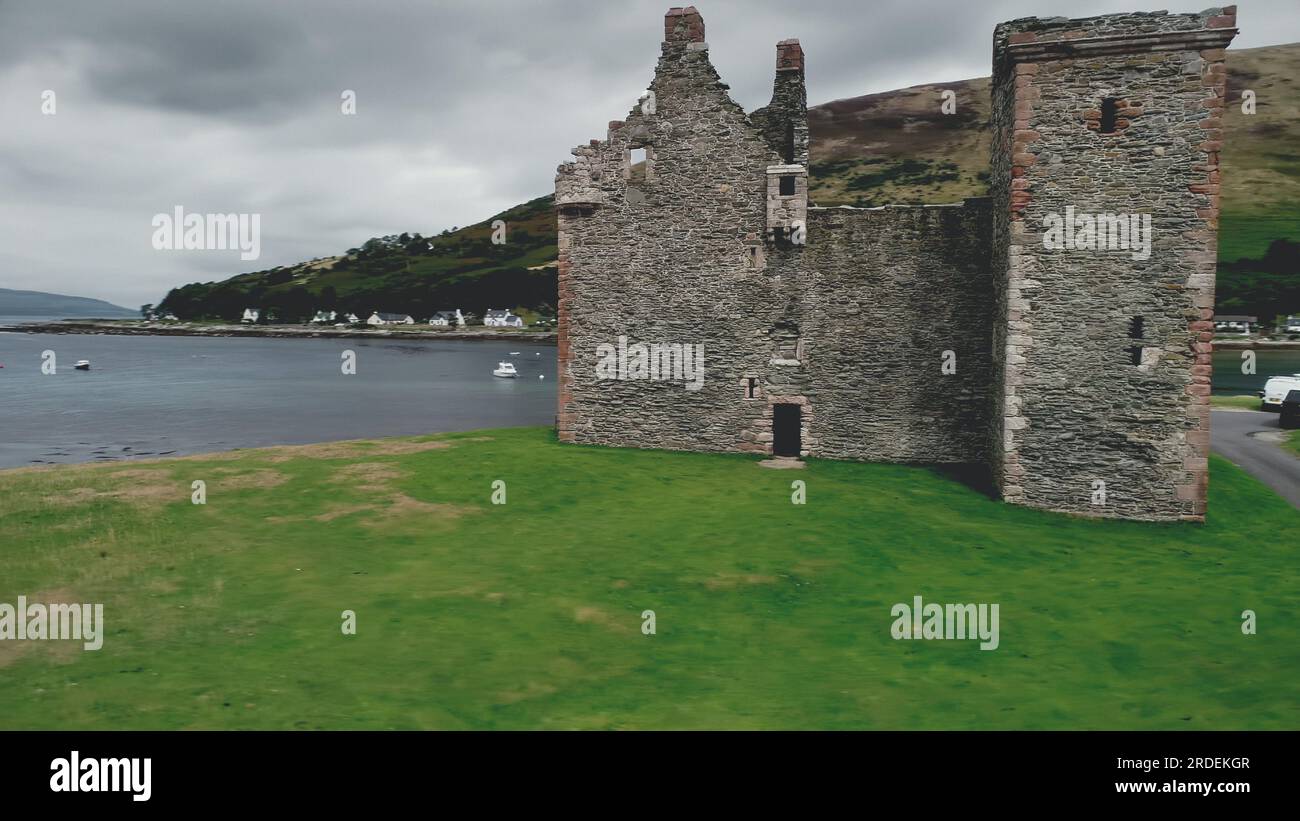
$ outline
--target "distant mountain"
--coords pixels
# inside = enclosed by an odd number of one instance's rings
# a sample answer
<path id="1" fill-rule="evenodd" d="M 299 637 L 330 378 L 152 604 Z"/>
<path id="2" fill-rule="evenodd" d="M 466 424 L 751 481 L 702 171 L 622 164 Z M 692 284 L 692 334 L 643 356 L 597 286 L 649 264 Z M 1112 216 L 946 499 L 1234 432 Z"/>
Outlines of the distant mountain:
<path id="1" fill-rule="evenodd" d="M 40 292 L 0 288 L 0 316 L 54 316 L 68 318 L 110 318 L 139 317 L 139 312 L 96 299 Z"/>
<path id="2" fill-rule="evenodd" d="M 549 310 L 556 300 L 556 229 L 552 197 L 544 196 L 464 229 L 429 238 L 406 234 L 374 239 L 344 255 L 173 290 L 159 307 L 183 318 L 207 316 L 237 319 L 245 307 L 272 308 L 281 319 L 308 316 L 317 309 L 347 310 L 361 315 L 377 309 L 422 315 L 457 306 L 477 312 L 487 306 Z M 1219 255 L 1218 305 L 1220 312 L 1265 315 L 1300 312 L 1290 249 L 1300 238 L 1300 82 L 1300 43 L 1229 51 Z M 989 147 L 990 80 L 986 77 L 903 89 L 830 102 L 810 108 L 810 201 L 818 206 L 945 203 L 987 194 Z M 493 219 L 505 219 L 509 229 L 506 245 L 491 245 L 489 238 Z M 945 116 L 939 105 L 944 89 L 956 92 L 956 113 Z M 1242 91 L 1254 90 L 1258 109 L 1250 116 L 1241 112 Z"/>

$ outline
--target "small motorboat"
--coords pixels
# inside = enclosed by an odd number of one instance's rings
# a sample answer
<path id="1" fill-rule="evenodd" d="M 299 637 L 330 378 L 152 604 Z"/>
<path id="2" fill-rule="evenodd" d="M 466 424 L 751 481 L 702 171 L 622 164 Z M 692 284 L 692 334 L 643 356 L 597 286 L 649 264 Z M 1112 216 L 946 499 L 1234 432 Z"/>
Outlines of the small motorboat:
<path id="1" fill-rule="evenodd" d="M 509 355 L 514 356 L 520 355 L 520 352 L 516 351 L 512 351 L 514 352 L 509 352 Z"/>
<path id="2" fill-rule="evenodd" d="M 80 360 L 75 363 L 74 368 L 78 370 L 88 371 L 90 368 L 90 360 Z"/>
<path id="3" fill-rule="evenodd" d="M 511 362 L 499 362 L 498 368 L 493 371 L 493 375 L 497 377 L 509 378 L 513 378 L 517 376 L 517 371 L 515 367 Z"/>

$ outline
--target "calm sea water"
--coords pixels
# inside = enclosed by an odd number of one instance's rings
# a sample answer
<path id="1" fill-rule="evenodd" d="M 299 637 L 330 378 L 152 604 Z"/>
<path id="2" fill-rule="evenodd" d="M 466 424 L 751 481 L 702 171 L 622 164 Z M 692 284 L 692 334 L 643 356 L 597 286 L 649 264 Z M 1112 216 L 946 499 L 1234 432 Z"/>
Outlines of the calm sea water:
<path id="1" fill-rule="evenodd" d="M 554 423 L 556 346 L 507 341 L 416 341 L 119 336 L 0 333 L 0 467 L 189 454 L 236 448 Z M 518 379 L 496 378 L 491 373 L 501 359 L 516 362 Z M 341 353 L 348 348 L 357 354 L 357 374 L 343 376 Z M 47 349 L 56 352 L 57 374 L 41 374 L 41 354 Z M 92 361 L 91 371 L 75 371 L 73 365 L 82 358 Z"/>
<path id="2" fill-rule="evenodd" d="M 190 454 L 236 448 L 552 423 L 555 410 L 556 347 L 508 341 L 415 341 L 115 336 L 0 333 L 0 467 Z M 1237 394 L 1257 392 L 1269 375 L 1300 372 L 1300 351 L 1258 351 L 1256 375 L 1242 375 L 1240 351 L 1215 353 L 1214 392 Z M 520 373 L 515 380 L 490 375 L 500 360 L 515 361 Z M 341 374 L 341 353 L 347 348 L 357 353 L 357 374 Z M 53 349 L 59 366 L 55 375 L 41 374 L 41 353 Z M 91 360 L 92 370 L 79 372 L 72 367 L 79 358 Z"/>
<path id="3" fill-rule="evenodd" d="M 1242 351 L 1218 351 L 1213 354 L 1213 393 L 1218 394 L 1253 394 L 1262 389 L 1265 382 L 1270 376 L 1300 373 L 1300 350 L 1288 350 L 1256 351 L 1256 374 L 1242 374 Z"/>

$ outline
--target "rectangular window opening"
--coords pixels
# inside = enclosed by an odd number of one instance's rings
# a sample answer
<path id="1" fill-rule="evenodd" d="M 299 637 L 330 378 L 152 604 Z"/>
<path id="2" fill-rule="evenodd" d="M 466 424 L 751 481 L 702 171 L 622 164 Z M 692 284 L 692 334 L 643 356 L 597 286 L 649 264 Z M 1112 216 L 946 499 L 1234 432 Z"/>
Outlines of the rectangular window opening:
<path id="1" fill-rule="evenodd" d="M 779 179 L 779 192 L 781 196 L 793 196 L 796 192 L 796 178 L 793 176 L 781 176 Z"/>
<path id="2" fill-rule="evenodd" d="M 1101 133 L 1108 134 L 1115 132 L 1116 124 L 1117 101 L 1116 98 L 1106 98 L 1102 100 L 1100 125 L 1099 129 Z"/>
<path id="3" fill-rule="evenodd" d="M 628 179 L 643 181 L 649 179 L 649 153 L 646 146 L 635 146 L 628 149 Z"/>

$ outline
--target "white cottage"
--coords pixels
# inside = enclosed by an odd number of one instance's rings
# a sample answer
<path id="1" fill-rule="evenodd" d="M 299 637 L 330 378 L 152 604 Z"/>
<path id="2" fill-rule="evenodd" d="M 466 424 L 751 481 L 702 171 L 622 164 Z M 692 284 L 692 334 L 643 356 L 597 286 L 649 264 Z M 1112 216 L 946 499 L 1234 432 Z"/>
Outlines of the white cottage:
<path id="1" fill-rule="evenodd" d="M 459 308 L 454 311 L 441 311 L 437 312 L 430 318 L 429 323 L 432 326 L 445 327 L 453 326 L 462 327 L 466 324 L 463 314 Z"/>
<path id="2" fill-rule="evenodd" d="M 485 326 L 501 327 L 523 327 L 524 324 L 522 318 L 512 313 L 507 309 L 493 309 L 489 308 L 485 314 L 484 323 Z"/>
<path id="3" fill-rule="evenodd" d="M 373 326 L 380 326 L 398 324 L 405 324 L 410 325 L 415 323 L 414 318 L 407 314 L 402 314 L 374 312 L 367 320 L 367 324 Z"/>
<path id="4" fill-rule="evenodd" d="M 241 321 L 243 323 L 254 324 L 258 322 L 260 318 L 260 310 L 255 308 L 246 308 L 243 314 Z"/>

